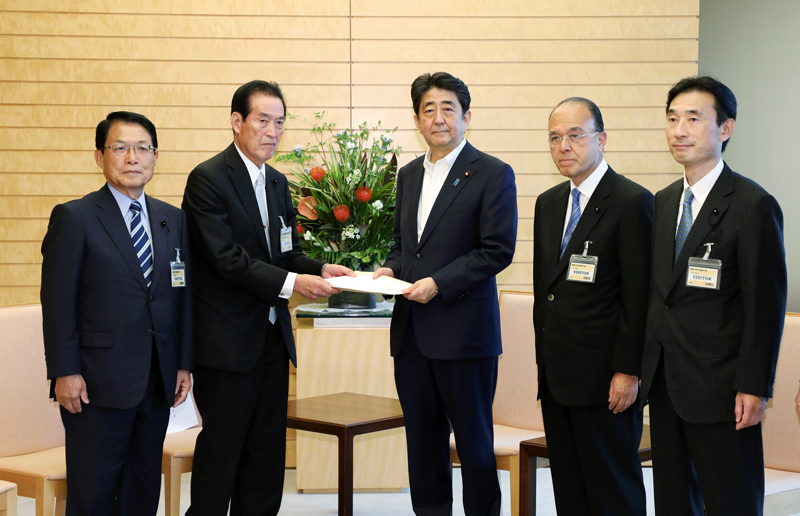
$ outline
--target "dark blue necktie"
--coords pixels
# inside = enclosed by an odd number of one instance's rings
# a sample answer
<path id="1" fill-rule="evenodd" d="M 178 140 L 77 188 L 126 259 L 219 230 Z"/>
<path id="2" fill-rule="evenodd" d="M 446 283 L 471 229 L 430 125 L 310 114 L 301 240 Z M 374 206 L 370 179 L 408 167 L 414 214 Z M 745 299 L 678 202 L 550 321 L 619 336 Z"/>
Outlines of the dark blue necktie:
<path id="1" fill-rule="evenodd" d="M 580 191 L 576 188 L 572 190 L 573 201 L 572 204 L 572 210 L 568 225 L 562 241 L 559 258 L 562 257 L 579 220 L 581 214 L 580 209 Z"/>
<path id="2" fill-rule="evenodd" d="M 691 228 L 693 222 L 692 207 L 693 194 L 691 188 L 687 187 L 684 194 L 683 209 L 681 218 L 675 238 L 675 254 L 674 258 L 676 262 Z"/>
<path id="3" fill-rule="evenodd" d="M 138 201 L 132 201 L 130 208 L 134 215 L 130 223 L 130 232 L 133 244 L 144 276 L 145 282 L 148 288 L 150 287 L 153 268 L 152 252 L 148 236 L 143 224 L 142 207 Z"/>

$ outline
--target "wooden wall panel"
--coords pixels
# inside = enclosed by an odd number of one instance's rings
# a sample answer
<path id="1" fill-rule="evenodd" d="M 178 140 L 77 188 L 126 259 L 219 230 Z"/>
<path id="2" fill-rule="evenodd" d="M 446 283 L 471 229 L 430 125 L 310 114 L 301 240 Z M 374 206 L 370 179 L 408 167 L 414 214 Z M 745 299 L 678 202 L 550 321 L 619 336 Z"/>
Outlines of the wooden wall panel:
<path id="1" fill-rule="evenodd" d="M 409 96 L 410 81 L 424 71 L 448 70 L 471 86 L 473 119 L 467 138 L 479 148 L 508 162 L 516 169 L 520 218 L 518 248 L 513 265 L 499 277 L 501 288 L 531 289 L 533 207 L 538 193 L 562 181 L 549 156 L 545 132 L 551 107 L 566 96 L 579 95 L 593 99 L 602 108 L 609 137 L 606 158 L 619 171 L 655 191 L 681 175 L 665 147 L 663 129 L 665 92 L 675 80 L 697 72 L 698 0 L 594 0 L 569 11 L 557 0 L 508 0 L 498 3 L 457 0 L 389 2 L 354 0 L 283 2 L 196 0 L 144 0 L 133 6 L 110 0 L 80 0 L 73 2 L 0 0 L 0 204 L 0 305 L 38 302 L 39 248 L 53 204 L 81 196 L 104 183 L 93 157 L 93 128 L 110 110 L 131 109 L 148 115 L 159 129 L 160 157 L 148 192 L 179 206 L 188 171 L 230 143 L 229 104 L 234 88 L 252 78 L 274 79 L 283 86 L 290 112 L 299 118 L 289 121 L 280 153 L 311 140 L 306 129 L 317 111 L 328 110 L 327 119 L 344 128 L 363 121 L 397 129 L 395 140 L 405 148 L 399 162 L 404 165 L 426 148 L 414 125 Z"/>

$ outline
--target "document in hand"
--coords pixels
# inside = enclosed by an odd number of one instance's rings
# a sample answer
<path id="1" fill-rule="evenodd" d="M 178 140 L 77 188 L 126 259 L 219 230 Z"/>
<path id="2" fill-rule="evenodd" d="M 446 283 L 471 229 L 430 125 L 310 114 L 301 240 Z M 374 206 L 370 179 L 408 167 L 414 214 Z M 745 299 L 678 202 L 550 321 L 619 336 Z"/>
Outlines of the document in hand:
<path id="1" fill-rule="evenodd" d="M 388 295 L 402 295 L 402 290 L 412 285 L 407 282 L 386 276 L 382 276 L 374 281 L 372 278 L 373 272 L 356 272 L 356 277 L 340 276 L 326 279 L 331 285 L 342 290 L 359 292 L 383 294 Z"/>

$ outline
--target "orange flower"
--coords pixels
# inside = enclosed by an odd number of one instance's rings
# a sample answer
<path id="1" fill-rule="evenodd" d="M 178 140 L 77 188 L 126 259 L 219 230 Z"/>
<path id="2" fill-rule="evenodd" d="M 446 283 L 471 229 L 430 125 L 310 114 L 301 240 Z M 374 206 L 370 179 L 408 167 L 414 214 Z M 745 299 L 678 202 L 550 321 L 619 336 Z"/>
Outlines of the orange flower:
<path id="1" fill-rule="evenodd" d="M 322 180 L 325 176 L 325 172 L 323 168 L 318 166 L 314 167 L 310 170 L 309 174 L 313 180 L 318 182 Z"/>
<path id="2" fill-rule="evenodd" d="M 371 198 L 373 193 L 371 189 L 367 187 L 362 187 L 355 190 L 356 199 L 360 202 L 368 202 Z"/>
<path id="3" fill-rule="evenodd" d="M 303 216 L 311 220 L 317 220 L 319 217 L 317 213 L 314 208 L 317 204 L 312 196 L 307 196 L 302 199 L 298 204 L 298 212 Z"/>
<path id="4" fill-rule="evenodd" d="M 301 224 L 297 223 L 296 226 L 297 231 L 298 235 L 304 234 L 305 230 Z"/>
<path id="5" fill-rule="evenodd" d="M 344 205 L 338 205 L 333 208 L 335 219 L 342 223 L 346 222 L 350 215 L 349 208 Z"/>

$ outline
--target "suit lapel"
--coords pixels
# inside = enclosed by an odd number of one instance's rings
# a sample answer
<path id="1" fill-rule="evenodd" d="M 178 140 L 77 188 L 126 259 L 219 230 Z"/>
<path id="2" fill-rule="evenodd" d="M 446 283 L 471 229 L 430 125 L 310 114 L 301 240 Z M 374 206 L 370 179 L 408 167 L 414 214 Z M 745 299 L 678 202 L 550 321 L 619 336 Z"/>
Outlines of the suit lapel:
<path id="1" fill-rule="evenodd" d="M 615 179 L 617 174 L 609 167 L 596 187 L 583 212 L 566 248 L 555 269 L 554 274 L 550 279 L 551 283 L 565 270 L 572 254 L 581 253 L 588 236 L 602 217 L 608 207 L 608 198 L 612 192 Z M 565 211 L 564 216 L 560 221 L 562 230 L 566 215 Z M 561 240 L 559 239 L 556 249 L 560 250 Z M 564 199 L 564 205 L 566 210 L 566 199 Z M 588 251 L 591 255 L 591 245 Z"/>
<path id="2" fill-rule="evenodd" d="M 542 237 L 541 241 L 545 243 L 546 255 L 541 258 L 544 269 L 542 277 L 546 279 L 547 285 L 551 284 L 556 276 L 555 272 L 560 260 L 558 255 L 563 235 L 564 224 L 566 217 L 568 200 L 570 196 L 570 182 L 567 181 L 559 185 L 554 197 L 540 211 L 541 214 L 547 214 L 549 220 L 541 225 L 548 231 Z M 549 215 L 554 213 L 554 217 Z"/>
<path id="3" fill-rule="evenodd" d="M 709 193 L 699 213 L 694 217 L 694 221 L 681 251 L 675 263 L 670 282 L 670 289 L 684 275 L 689 259 L 701 245 L 703 245 L 708 234 L 711 230 L 720 220 L 729 207 L 730 202 L 728 196 L 734 192 L 732 171 L 726 165 Z M 673 223 L 677 218 L 677 213 L 675 213 Z"/>
<path id="4" fill-rule="evenodd" d="M 163 264 L 170 262 L 167 247 L 167 235 L 169 228 L 167 224 L 162 225 L 161 222 L 166 220 L 164 215 L 154 203 L 151 203 L 147 195 L 146 200 L 152 237 L 153 258 L 154 268 L 150 290 L 154 291 L 161 276 L 160 272 L 164 269 Z"/>
<path id="5" fill-rule="evenodd" d="M 265 166 L 266 176 L 266 182 L 265 186 L 267 202 L 267 213 L 270 241 L 272 245 L 273 255 L 280 252 L 280 239 L 275 237 L 280 234 L 281 224 L 279 217 L 284 214 L 280 211 L 285 202 L 284 195 L 285 189 L 279 187 L 279 183 L 274 176 L 274 174 L 281 174 L 268 166 Z M 276 248 L 275 242 L 279 243 Z"/>
<path id="6" fill-rule="evenodd" d="M 477 172 L 479 158 L 476 150 L 467 142 L 451 168 L 433 205 L 417 247 L 420 248 L 431 234 L 449 206 L 463 189 L 468 181 L 472 180 Z M 419 201 L 419 195 L 417 195 L 417 206 Z"/>
<path id="7" fill-rule="evenodd" d="M 97 203 L 98 208 L 97 215 L 100 222 L 120 252 L 124 260 L 143 289 L 147 291 L 143 273 L 135 252 L 130 234 L 116 200 L 110 191 L 111 186 L 105 185 L 98 191 L 99 197 Z"/>
<path id="8" fill-rule="evenodd" d="M 409 168 L 406 173 L 409 174 L 407 190 L 407 196 L 403 201 L 404 205 L 402 209 L 413 216 L 408 217 L 408 220 L 413 221 L 414 227 L 411 229 L 415 239 L 415 244 L 418 244 L 417 233 L 417 215 L 424 173 L 423 163 L 424 161 L 424 157 L 419 158 L 414 166 Z"/>
<path id="9" fill-rule="evenodd" d="M 235 189 L 256 233 L 266 255 L 269 256 L 265 233 L 253 187 L 250 176 L 245 165 L 233 142 L 226 151 L 226 161 L 229 168 L 229 174 Z"/>

